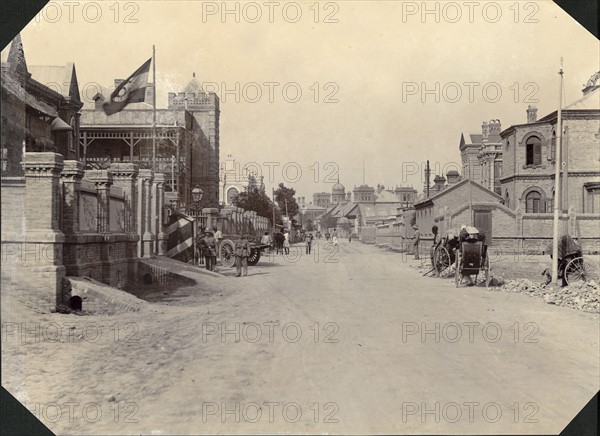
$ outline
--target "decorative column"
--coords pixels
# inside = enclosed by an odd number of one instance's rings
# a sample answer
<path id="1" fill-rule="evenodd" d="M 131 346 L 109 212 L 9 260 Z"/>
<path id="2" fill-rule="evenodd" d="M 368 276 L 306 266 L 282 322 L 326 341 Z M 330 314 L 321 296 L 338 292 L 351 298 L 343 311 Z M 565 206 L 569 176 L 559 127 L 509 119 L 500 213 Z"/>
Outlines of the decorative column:
<path id="1" fill-rule="evenodd" d="M 63 201 L 62 208 L 63 218 L 62 229 L 64 234 L 71 234 L 78 233 L 80 229 L 79 224 L 79 190 L 84 173 L 84 163 L 74 160 L 66 160 L 61 174 L 61 178 L 63 189 Z"/>
<path id="2" fill-rule="evenodd" d="M 164 188 L 166 177 L 164 173 L 156 173 L 154 178 L 153 191 L 155 195 L 155 198 L 152 204 L 155 208 L 153 222 L 155 225 L 153 233 L 157 235 L 157 246 L 155 252 L 159 255 L 166 255 L 166 246 L 167 238 L 164 232 L 163 220 L 164 200 Z"/>
<path id="3" fill-rule="evenodd" d="M 136 186 L 138 171 L 137 165 L 133 163 L 113 163 L 110 168 L 113 178 L 113 185 L 119 187 L 124 191 L 125 207 L 125 233 L 136 233 L 137 229 L 137 191 Z"/>
<path id="4" fill-rule="evenodd" d="M 89 170 L 85 172 L 85 178 L 96 185 L 97 195 L 97 233 L 110 233 L 110 188 L 113 182 L 112 174 L 107 170 Z"/>
<path id="5" fill-rule="evenodd" d="M 141 246 L 140 239 L 138 235 L 138 191 L 138 168 L 137 164 L 131 163 L 112 163 L 110 168 L 113 176 L 113 184 L 123 190 L 125 203 L 124 231 L 127 235 L 126 237 L 125 256 L 128 262 L 126 280 L 129 281 L 134 281 L 137 276 L 138 266 L 139 247 Z"/>
<path id="6" fill-rule="evenodd" d="M 139 176 L 143 182 L 141 187 L 143 191 L 143 198 L 141 203 L 143 227 L 141 236 L 142 242 L 141 257 L 150 257 L 154 255 L 153 247 L 154 247 L 155 236 L 152 232 L 152 192 L 153 172 L 149 169 L 141 169 L 139 172 Z"/>
<path id="7" fill-rule="evenodd" d="M 64 165 L 62 155 L 54 153 L 35 153 L 25 152 L 22 165 L 25 173 L 24 220 L 24 240 L 15 241 L 14 254 L 3 248 L 3 255 L 12 257 L 6 261 L 15 267 L 19 285 L 23 287 L 22 294 L 31 294 L 42 305 L 50 304 L 48 309 L 64 310 L 68 305 L 69 292 L 63 292 L 63 279 L 65 275 L 65 268 L 63 264 L 63 252 L 64 234 L 59 230 L 58 220 L 60 203 L 59 178 Z"/>
<path id="8" fill-rule="evenodd" d="M 219 210 L 216 208 L 203 208 L 202 213 L 207 217 L 207 221 L 206 226 L 210 228 L 217 226 L 217 222 L 219 213 Z"/>

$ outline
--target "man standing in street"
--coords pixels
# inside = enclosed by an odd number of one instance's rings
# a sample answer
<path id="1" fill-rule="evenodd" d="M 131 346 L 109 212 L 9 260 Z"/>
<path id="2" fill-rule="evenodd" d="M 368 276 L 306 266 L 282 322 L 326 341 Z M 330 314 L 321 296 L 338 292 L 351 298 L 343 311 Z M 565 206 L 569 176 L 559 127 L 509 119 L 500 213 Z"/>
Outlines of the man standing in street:
<path id="1" fill-rule="evenodd" d="M 415 259 L 419 259 L 419 251 L 420 237 L 420 233 L 418 229 L 418 227 L 416 224 L 412 227 L 415 231 L 414 238 L 415 240 L 413 245 L 414 247 Z"/>
<path id="2" fill-rule="evenodd" d="M 306 236 L 305 240 L 306 242 L 306 254 L 311 254 L 311 249 L 313 238 L 313 236 L 311 232 L 309 232 Z"/>
<path id="3" fill-rule="evenodd" d="M 236 242 L 235 254 L 236 258 L 236 277 L 240 277 L 243 272 L 243 276 L 247 276 L 248 264 L 248 258 L 250 250 L 249 243 L 247 238 L 245 234 L 242 234 L 240 240 Z"/>

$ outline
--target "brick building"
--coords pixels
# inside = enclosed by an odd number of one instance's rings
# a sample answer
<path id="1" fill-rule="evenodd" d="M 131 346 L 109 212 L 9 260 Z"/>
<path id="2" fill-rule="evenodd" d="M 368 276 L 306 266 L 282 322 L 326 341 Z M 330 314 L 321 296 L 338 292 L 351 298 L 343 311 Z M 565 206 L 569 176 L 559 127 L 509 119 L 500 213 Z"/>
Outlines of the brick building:
<path id="1" fill-rule="evenodd" d="M 24 150 L 37 150 L 56 151 L 66 159 L 77 159 L 79 156 L 76 138 L 79 130 L 79 111 L 83 105 L 80 99 L 75 66 L 72 62 L 62 66 L 27 66 L 21 36 L 17 35 L 11 44 L 10 49 L 2 52 L 1 75 L 2 96 L 1 101 L 1 158 L 2 177 L 19 177 L 23 175 L 22 163 Z"/>
<path id="2" fill-rule="evenodd" d="M 501 180 L 501 192 L 505 205 L 514 210 L 520 207 L 524 212 L 537 214 L 552 213 L 556 196 L 554 190 L 555 165 L 557 161 L 556 146 L 557 110 L 538 120 L 535 108 L 529 107 L 527 111 L 527 123 L 511 126 L 502 132 L 503 160 L 504 171 Z M 576 213 L 600 213 L 600 150 L 598 146 L 600 139 L 600 88 L 597 77 L 595 82 L 590 81 L 583 91 L 583 97 L 562 109 L 563 136 L 562 141 L 564 169 L 568 170 L 568 177 L 561 179 L 561 188 L 564 201 L 561 206 L 564 213 L 573 207 Z"/>

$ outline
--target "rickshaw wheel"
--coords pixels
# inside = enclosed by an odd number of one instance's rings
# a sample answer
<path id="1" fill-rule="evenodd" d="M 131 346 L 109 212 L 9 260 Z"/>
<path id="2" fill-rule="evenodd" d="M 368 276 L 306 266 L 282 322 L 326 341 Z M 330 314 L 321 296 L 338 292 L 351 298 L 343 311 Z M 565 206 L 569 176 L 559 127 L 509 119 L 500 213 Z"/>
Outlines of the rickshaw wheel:
<path id="1" fill-rule="evenodd" d="M 462 280 L 460 269 L 460 253 L 457 249 L 456 253 L 455 270 L 455 284 L 457 288 L 459 287 L 460 283 Z"/>
<path id="2" fill-rule="evenodd" d="M 250 254 L 247 261 L 249 266 L 253 266 L 257 264 L 261 256 L 260 250 L 256 248 L 251 248 L 250 253 Z"/>
<path id="3" fill-rule="evenodd" d="M 485 274 L 485 287 L 487 288 L 489 287 L 490 279 L 490 270 L 489 257 L 486 255 L 484 266 Z"/>
<path id="4" fill-rule="evenodd" d="M 230 240 L 223 240 L 220 245 L 219 250 L 219 254 L 221 258 L 221 262 L 222 266 L 232 268 L 235 264 L 235 244 Z"/>
<path id="5" fill-rule="evenodd" d="M 450 255 L 448 251 L 445 247 L 437 247 L 435 259 L 434 257 L 435 266 L 438 276 L 444 271 L 450 267 Z"/>
<path id="6" fill-rule="evenodd" d="M 598 281 L 599 277 L 600 268 L 597 263 L 589 259 L 582 257 L 577 257 L 569 261 L 564 270 L 563 275 L 567 285 L 589 282 L 593 280 Z"/>

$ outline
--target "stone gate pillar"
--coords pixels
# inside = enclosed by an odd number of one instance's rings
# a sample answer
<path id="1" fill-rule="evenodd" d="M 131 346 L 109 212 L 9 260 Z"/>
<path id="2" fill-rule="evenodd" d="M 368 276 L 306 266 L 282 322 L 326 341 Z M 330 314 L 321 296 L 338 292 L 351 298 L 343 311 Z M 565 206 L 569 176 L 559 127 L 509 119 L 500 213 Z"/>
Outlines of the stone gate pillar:
<path id="1" fill-rule="evenodd" d="M 110 168 L 113 178 L 113 185 L 122 189 L 124 193 L 125 205 L 125 233 L 136 233 L 137 229 L 137 221 L 136 217 L 137 205 L 137 193 L 136 184 L 138 172 L 137 165 L 132 163 L 113 163 Z"/>
<path id="2" fill-rule="evenodd" d="M 63 214 L 62 230 L 64 234 L 71 234 L 78 233 L 80 229 L 79 224 L 80 217 L 79 214 L 79 189 L 84 173 L 84 163 L 74 160 L 66 160 L 61 174 L 61 178 L 63 189 L 63 193 L 62 216 Z"/>
<path id="3" fill-rule="evenodd" d="M 54 153 L 36 153 L 26 152 L 22 163 L 25 175 L 24 218 L 24 239 L 15 243 L 15 253 L 7 253 L 3 246 L 3 256 L 14 256 L 13 260 L 19 284 L 23 286 L 22 293 L 30 294 L 42 306 L 59 310 L 68 305 L 69 293 L 62 293 L 65 270 L 63 263 L 63 250 L 64 236 L 59 227 L 60 191 L 59 178 L 64 165 L 62 155 Z"/>
<path id="4" fill-rule="evenodd" d="M 155 206 L 153 223 L 155 224 L 154 234 L 157 235 L 157 242 L 156 253 L 159 255 L 166 255 L 166 246 L 167 238 L 164 232 L 163 214 L 164 206 L 164 188 L 166 177 L 164 173 L 156 173 L 154 179 L 154 185 L 155 187 L 154 192 L 156 197 L 153 202 L 154 208 Z"/>
<path id="5" fill-rule="evenodd" d="M 137 203 L 141 209 L 138 215 L 143 223 L 143 226 L 141 230 L 141 257 L 150 257 L 154 255 L 154 244 L 155 236 L 152 232 L 152 226 L 151 222 L 152 218 L 152 192 L 153 172 L 149 169 L 141 169 L 139 172 L 139 176 L 141 180 L 141 188 L 143 192 L 142 201 Z"/>

